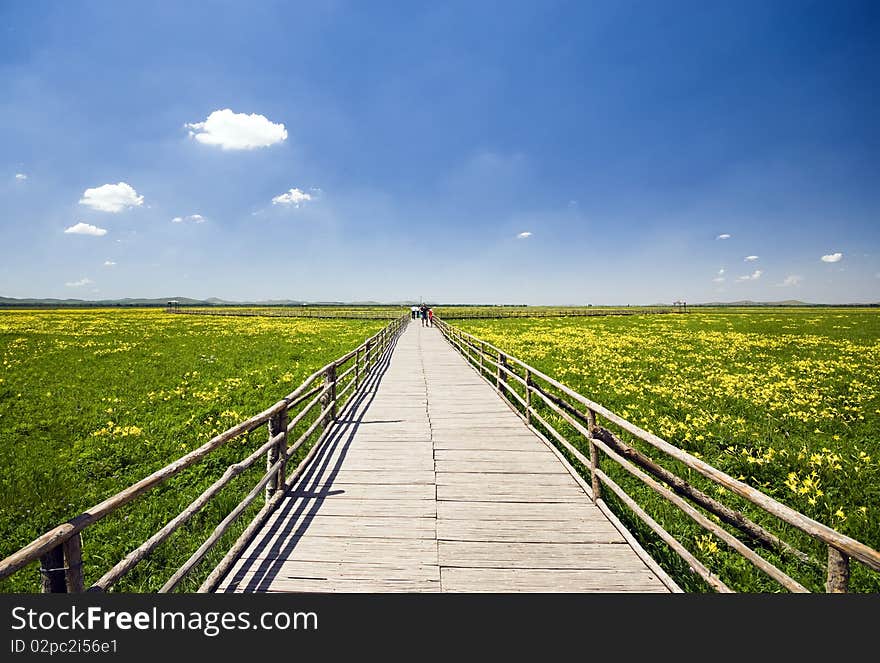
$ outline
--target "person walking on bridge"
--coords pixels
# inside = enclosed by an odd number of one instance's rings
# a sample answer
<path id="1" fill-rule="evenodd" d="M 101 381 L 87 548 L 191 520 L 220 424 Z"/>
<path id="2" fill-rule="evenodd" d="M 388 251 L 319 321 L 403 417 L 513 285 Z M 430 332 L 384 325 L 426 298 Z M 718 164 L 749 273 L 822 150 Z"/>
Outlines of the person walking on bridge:
<path id="1" fill-rule="evenodd" d="M 422 304 L 419 309 L 419 314 L 421 321 L 422 326 L 427 326 L 427 313 L 428 307 L 424 304 Z"/>
<path id="2" fill-rule="evenodd" d="M 432 308 L 428 308 L 427 312 L 428 326 L 431 327 L 433 326 L 433 321 L 434 313 Z"/>

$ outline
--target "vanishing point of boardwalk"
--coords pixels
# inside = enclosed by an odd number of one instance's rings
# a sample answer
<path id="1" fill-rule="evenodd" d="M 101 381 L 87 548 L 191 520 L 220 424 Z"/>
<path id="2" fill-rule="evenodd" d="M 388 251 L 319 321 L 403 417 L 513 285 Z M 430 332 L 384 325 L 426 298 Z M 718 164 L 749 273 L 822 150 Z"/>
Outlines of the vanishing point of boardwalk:
<path id="1" fill-rule="evenodd" d="M 556 455 L 434 329 L 412 323 L 401 336 L 389 359 L 347 409 L 304 476 L 255 537 L 217 591 L 256 592 L 472 592 L 559 591 L 664 592 L 670 590 L 592 501 Z"/>

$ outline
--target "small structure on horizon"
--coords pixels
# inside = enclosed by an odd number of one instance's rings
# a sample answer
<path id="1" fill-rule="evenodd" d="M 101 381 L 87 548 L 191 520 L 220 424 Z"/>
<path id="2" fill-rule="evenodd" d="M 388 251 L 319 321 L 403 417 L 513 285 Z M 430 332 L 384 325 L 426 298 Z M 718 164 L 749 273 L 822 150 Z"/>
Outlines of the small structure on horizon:
<path id="1" fill-rule="evenodd" d="M 179 310 L 180 304 L 178 300 L 169 300 L 167 303 L 167 312 L 178 312 Z"/>
<path id="2" fill-rule="evenodd" d="M 673 306 L 677 308 L 677 312 L 682 313 L 688 313 L 687 304 L 685 301 L 674 301 Z"/>

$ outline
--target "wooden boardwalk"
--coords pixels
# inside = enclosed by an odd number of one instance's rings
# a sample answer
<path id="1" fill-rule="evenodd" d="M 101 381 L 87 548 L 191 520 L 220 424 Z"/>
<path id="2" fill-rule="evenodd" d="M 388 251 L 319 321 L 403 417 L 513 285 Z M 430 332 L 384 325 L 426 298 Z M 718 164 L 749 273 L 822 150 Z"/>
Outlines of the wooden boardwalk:
<path id="1" fill-rule="evenodd" d="M 670 590 L 640 549 L 596 507 L 556 453 L 531 430 L 445 340 L 437 330 L 414 322 L 401 335 L 391 356 L 343 414 L 306 474 L 254 538 L 217 590 L 223 592 L 666 592 Z"/>

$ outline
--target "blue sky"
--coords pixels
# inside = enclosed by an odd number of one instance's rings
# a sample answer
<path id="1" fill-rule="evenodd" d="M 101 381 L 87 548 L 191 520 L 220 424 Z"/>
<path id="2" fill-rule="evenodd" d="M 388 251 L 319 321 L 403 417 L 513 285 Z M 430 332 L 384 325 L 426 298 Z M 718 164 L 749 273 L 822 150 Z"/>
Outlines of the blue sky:
<path id="1" fill-rule="evenodd" d="M 37 2 L 0 3 L 0 295 L 18 297 L 220 297 L 229 299 L 396 300 L 419 298 L 460 303 L 605 304 L 797 299 L 825 303 L 880 300 L 880 130 L 878 120 L 880 4 L 868 2 L 541 2 L 519 3 Z"/>

